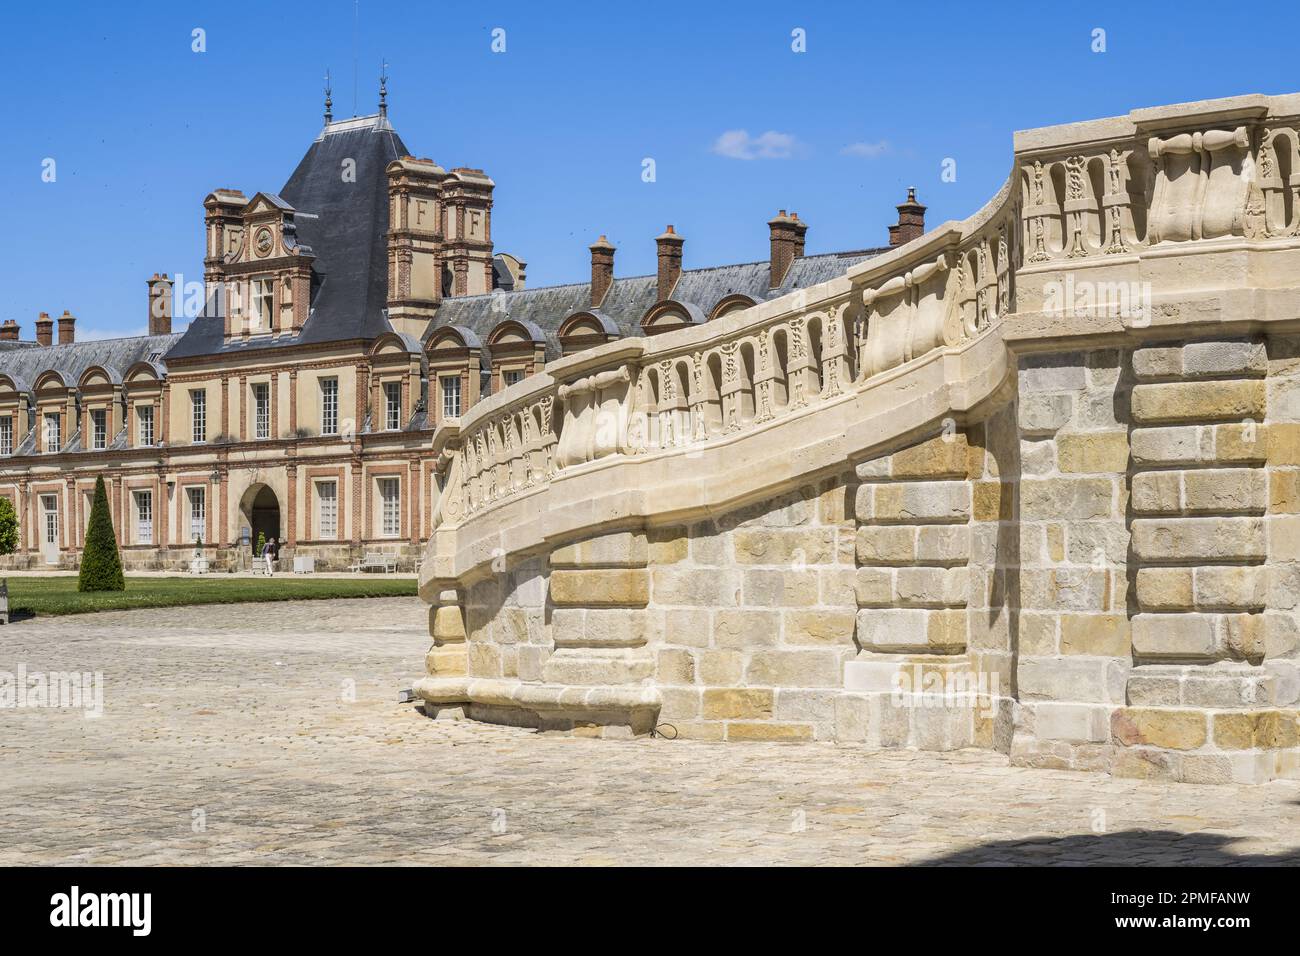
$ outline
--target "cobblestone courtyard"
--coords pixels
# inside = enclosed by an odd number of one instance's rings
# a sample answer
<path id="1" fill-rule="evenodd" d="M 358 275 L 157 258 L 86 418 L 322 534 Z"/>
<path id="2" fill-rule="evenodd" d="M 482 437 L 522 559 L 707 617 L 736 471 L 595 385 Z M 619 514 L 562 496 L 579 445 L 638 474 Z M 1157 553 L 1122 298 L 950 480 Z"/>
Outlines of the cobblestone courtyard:
<path id="1" fill-rule="evenodd" d="M 411 704 L 397 704 L 397 692 L 420 674 L 428 639 L 425 607 L 415 598 L 131 611 L 25 621 L 0 629 L 0 672 L 103 671 L 104 715 L 92 720 L 73 710 L 0 709 L 0 864 L 327 864 L 1002 863 L 1225 864 L 1300 861 L 1300 784 L 1276 783 L 1254 788 L 1137 782 L 1084 774 L 1008 768 L 999 754 L 874 752 L 828 745 L 712 744 L 655 739 L 600 741 L 426 718 Z"/>

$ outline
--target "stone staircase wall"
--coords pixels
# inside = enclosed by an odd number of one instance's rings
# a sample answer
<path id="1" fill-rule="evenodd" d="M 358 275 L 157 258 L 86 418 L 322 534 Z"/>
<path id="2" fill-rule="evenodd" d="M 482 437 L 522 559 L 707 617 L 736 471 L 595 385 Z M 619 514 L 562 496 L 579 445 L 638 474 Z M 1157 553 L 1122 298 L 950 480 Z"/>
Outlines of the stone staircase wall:
<path id="1" fill-rule="evenodd" d="M 415 689 L 431 710 L 594 734 L 658 732 L 714 740 L 830 740 L 863 747 L 996 748 L 1018 764 L 1205 782 L 1300 778 L 1300 181 L 1300 96 L 1237 97 L 1016 134 L 1015 169 L 1006 186 L 980 212 L 850 268 L 845 275 L 686 330 L 609 344 L 561 359 L 434 435 L 441 485 L 420 591 L 434 606 L 428 676 Z"/>

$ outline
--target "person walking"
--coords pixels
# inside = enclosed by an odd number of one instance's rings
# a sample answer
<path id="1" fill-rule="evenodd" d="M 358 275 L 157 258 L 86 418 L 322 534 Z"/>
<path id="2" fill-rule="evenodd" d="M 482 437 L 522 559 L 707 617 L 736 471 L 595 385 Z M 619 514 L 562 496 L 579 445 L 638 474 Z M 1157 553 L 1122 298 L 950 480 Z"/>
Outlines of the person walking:
<path id="1" fill-rule="evenodd" d="M 273 565 L 274 559 L 273 555 L 274 547 L 274 538 L 267 540 L 263 547 L 262 556 L 265 563 L 265 572 L 268 577 L 273 576 Z"/>

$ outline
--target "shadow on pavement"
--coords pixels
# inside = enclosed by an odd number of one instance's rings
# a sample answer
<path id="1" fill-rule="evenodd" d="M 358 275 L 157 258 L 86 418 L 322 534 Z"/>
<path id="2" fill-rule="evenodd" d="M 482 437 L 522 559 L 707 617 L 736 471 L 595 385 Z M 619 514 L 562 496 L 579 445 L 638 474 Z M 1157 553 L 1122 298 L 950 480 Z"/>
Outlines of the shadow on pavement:
<path id="1" fill-rule="evenodd" d="M 1181 865 L 1204 866 L 1300 866 L 1300 851 L 1293 850 L 1280 854 L 1243 854 L 1232 852 L 1230 848 L 1239 838 L 1221 834 L 1150 830 L 1128 830 L 1102 835 L 1083 834 L 1064 837 L 998 841 L 932 858 L 910 865 L 919 866 L 1041 865 L 1108 866 Z"/>

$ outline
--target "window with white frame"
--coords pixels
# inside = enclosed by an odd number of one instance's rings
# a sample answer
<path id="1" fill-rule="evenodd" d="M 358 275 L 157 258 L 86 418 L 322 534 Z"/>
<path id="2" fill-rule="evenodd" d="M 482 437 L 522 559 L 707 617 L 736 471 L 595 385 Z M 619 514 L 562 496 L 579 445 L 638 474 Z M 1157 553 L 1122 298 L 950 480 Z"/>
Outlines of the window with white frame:
<path id="1" fill-rule="evenodd" d="M 255 413 L 255 438 L 260 439 L 270 438 L 270 400 L 268 383 L 253 383 L 252 389 Z"/>
<path id="2" fill-rule="evenodd" d="M 440 378 L 442 394 L 442 417 L 447 418 L 456 418 L 460 416 L 461 410 L 461 380 L 459 376 L 450 376 Z"/>
<path id="3" fill-rule="evenodd" d="M 12 455 L 14 444 L 14 422 L 11 416 L 0 418 L 0 455 Z"/>
<path id="4" fill-rule="evenodd" d="M 192 542 L 196 539 L 202 540 L 206 533 L 206 489 L 200 486 L 190 487 L 187 491 L 189 510 L 189 517 L 190 541 Z"/>
<path id="5" fill-rule="evenodd" d="M 390 430 L 398 430 L 401 426 L 401 399 L 400 382 L 386 382 L 383 386 L 385 401 L 385 429 Z"/>
<path id="6" fill-rule="evenodd" d="M 206 442 L 206 390 L 192 390 L 190 394 L 192 411 L 192 440 L 196 443 Z"/>
<path id="7" fill-rule="evenodd" d="M 271 278 L 253 279 L 252 286 L 252 322 L 251 327 L 253 331 L 271 330 L 273 326 L 274 294 L 274 282 Z"/>
<path id="8" fill-rule="evenodd" d="M 322 540 L 329 540 L 336 539 L 338 535 L 338 512 L 337 481 L 316 481 L 318 525 L 317 537 Z"/>
<path id="9" fill-rule="evenodd" d="M 133 493 L 136 507 L 137 526 L 136 543 L 141 544 L 153 544 L 153 497 L 151 491 L 137 491 Z"/>
<path id="10" fill-rule="evenodd" d="M 523 370 L 517 369 L 503 370 L 502 376 L 503 386 L 508 387 L 523 380 L 524 376 Z"/>
<path id="11" fill-rule="evenodd" d="M 90 412 L 92 427 L 92 450 L 104 450 L 107 446 L 107 411 L 102 409 L 95 409 Z"/>
<path id="12" fill-rule="evenodd" d="M 136 407 L 138 427 L 138 443 L 143 446 L 150 446 L 154 444 L 154 409 L 152 405 L 140 405 Z"/>
<path id="13" fill-rule="evenodd" d="M 320 378 L 321 402 L 321 435 L 333 435 L 338 434 L 338 379 L 334 377 Z"/>
<path id="14" fill-rule="evenodd" d="M 58 452 L 62 447 L 61 434 L 61 416 L 59 412 L 44 414 L 44 450 L 49 453 Z"/>
<path id="15" fill-rule="evenodd" d="M 401 533 L 400 494 L 400 483 L 398 478 L 380 478 L 379 485 L 381 504 L 381 526 L 380 533 L 382 537 L 399 537 Z"/>

